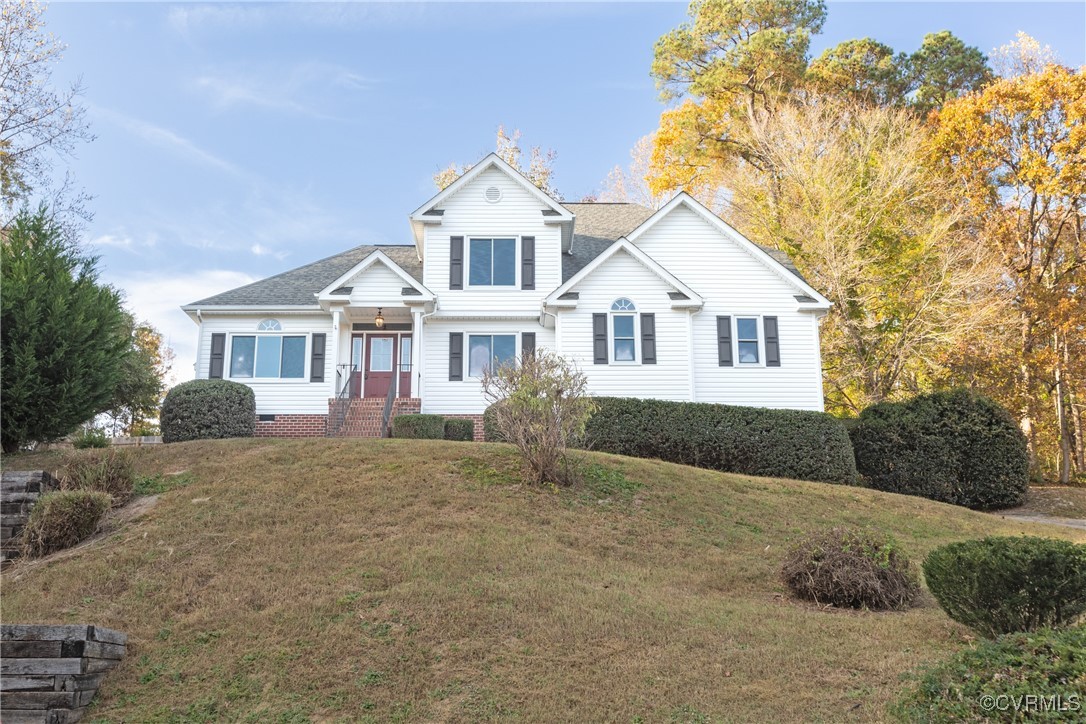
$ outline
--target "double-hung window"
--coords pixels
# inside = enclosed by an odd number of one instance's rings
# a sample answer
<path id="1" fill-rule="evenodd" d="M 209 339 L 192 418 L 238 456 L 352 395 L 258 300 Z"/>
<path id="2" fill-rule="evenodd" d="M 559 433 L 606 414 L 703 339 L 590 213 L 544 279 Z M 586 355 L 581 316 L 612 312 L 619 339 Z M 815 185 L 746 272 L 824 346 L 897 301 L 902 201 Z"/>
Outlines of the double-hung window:
<path id="1" fill-rule="evenodd" d="M 232 339 L 230 365 L 230 377 L 235 378 L 301 379 L 305 375 L 306 336 L 262 334 L 260 335 L 235 335 Z"/>
<path id="2" fill-rule="evenodd" d="M 514 363 L 516 350 L 516 335 L 468 335 L 469 377 L 482 377 L 488 369 L 495 369 L 500 366 Z"/>
<path id="3" fill-rule="evenodd" d="M 636 353 L 636 308 L 633 302 L 627 298 L 619 298 L 611 305 L 612 360 L 616 362 L 635 362 L 637 358 Z"/>
<path id="4" fill-rule="evenodd" d="M 736 335 L 738 351 L 738 363 L 743 364 L 758 364 L 760 360 L 759 353 L 758 318 L 752 317 L 736 317 Z"/>
<path id="5" fill-rule="evenodd" d="M 516 238 L 471 238 L 469 250 L 469 285 L 474 286 L 516 286 Z"/>

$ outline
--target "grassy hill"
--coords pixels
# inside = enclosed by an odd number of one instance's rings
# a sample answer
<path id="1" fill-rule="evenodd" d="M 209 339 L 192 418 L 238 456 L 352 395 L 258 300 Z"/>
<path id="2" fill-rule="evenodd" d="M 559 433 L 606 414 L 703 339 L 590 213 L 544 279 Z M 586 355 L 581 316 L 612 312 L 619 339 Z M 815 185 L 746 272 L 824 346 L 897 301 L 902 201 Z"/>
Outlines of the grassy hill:
<path id="1" fill-rule="evenodd" d="M 903 614 L 829 611 L 787 599 L 776 573 L 789 543 L 807 531 L 836 524 L 869 525 L 893 532 L 917 560 L 935 546 L 963 538 L 1027 532 L 1084 540 L 1080 531 L 1019 524 L 924 500 L 847 487 L 726 475 L 664 463 L 597 455 L 583 489 L 557 491 L 519 485 L 515 458 L 506 446 L 402 440 L 253 440 L 164 445 L 136 452 L 139 469 L 169 488 L 151 509 L 89 545 L 40 562 L 20 563 L 3 576 L 3 621 L 96 623 L 130 633 L 130 656 L 106 680 L 90 720 L 129 721 L 474 721 L 486 719 L 656 721 L 759 720 L 878 721 L 902 686 L 901 674 L 964 645 L 970 636 L 931 603 Z M 8 468 L 56 467 L 55 455 L 6 457 Z"/>

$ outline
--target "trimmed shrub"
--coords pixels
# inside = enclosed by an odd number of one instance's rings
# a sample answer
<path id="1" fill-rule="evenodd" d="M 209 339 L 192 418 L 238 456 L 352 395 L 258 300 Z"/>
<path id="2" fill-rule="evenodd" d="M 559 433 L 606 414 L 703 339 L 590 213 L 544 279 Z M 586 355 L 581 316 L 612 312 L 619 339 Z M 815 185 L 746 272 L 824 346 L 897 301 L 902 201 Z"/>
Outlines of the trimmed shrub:
<path id="1" fill-rule="evenodd" d="M 1057 631 L 1051 630 L 1006 635 L 995 641 L 982 641 L 974 647 L 957 653 L 947 660 L 920 672 L 917 683 L 892 707 L 891 712 L 901 721 L 922 723 L 949 722 L 1080 721 L 1086 702 L 1086 626 Z M 1041 701 L 1027 712 L 1021 704 L 1028 696 L 1039 697 Z"/>
<path id="2" fill-rule="evenodd" d="M 492 404 L 487 407 L 483 414 L 483 433 L 484 441 L 489 442 L 506 442 L 498 427 L 497 418 L 498 406 L 503 403 L 500 401 Z"/>
<path id="3" fill-rule="evenodd" d="M 41 556 L 73 546 L 95 533 L 102 519 L 111 506 L 111 498 L 107 493 L 87 490 L 67 490 L 42 494 L 33 507 L 23 532 L 21 542 L 23 553 L 28 557 Z"/>
<path id="4" fill-rule="evenodd" d="M 58 473 L 63 489 L 95 491 L 105 493 L 111 497 L 113 506 L 122 505 L 131 498 L 135 481 L 135 471 L 130 457 L 124 450 L 112 449 L 87 451 L 69 456 L 65 464 Z"/>
<path id="5" fill-rule="evenodd" d="M 71 439 L 74 449 L 106 448 L 110 446 L 110 440 L 105 431 L 95 428 L 84 428 L 73 435 Z"/>
<path id="6" fill-rule="evenodd" d="M 908 608 L 921 592 L 916 569 L 892 537 L 867 530 L 859 531 L 843 528 L 834 529 L 808 536 L 791 550 L 781 570 L 783 581 L 797 597 L 819 603 L 842 607 L 878 610 L 902 610 Z"/>
<path id="7" fill-rule="evenodd" d="M 932 551 L 922 565 L 929 588 L 941 606 L 951 618 L 987 636 L 993 637 L 1005 633 L 1037 630 L 1048 627 L 1056 628 L 1072 624 L 1086 612 L 1086 546 L 1063 541 L 1037 537 L 989 537 L 984 539 L 954 543 Z"/>
<path id="8" fill-rule="evenodd" d="M 254 436 L 256 422 L 255 397 L 251 388 L 243 384 L 225 380 L 205 380 L 201 379 L 179 384 L 168 392 L 162 406 L 160 423 L 164 442 L 168 443 L 202 439 L 216 439 Z"/>
<path id="9" fill-rule="evenodd" d="M 855 451 L 857 467 L 866 485 L 879 490 L 918 496 L 986 511 L 1022 504 L 1027 490 L 1029 461 L 1025 438 L 1010 414 L 993 401 L 965 389 L 920 396 L 901 403 L 879 403 L 864 410 L 850 433 Z"/>
<path id="10" fill-rule="evenodd" d="M 474 421 L 470 419 L 460 418 L 445 418 L 444 425 L 444 439 L 454 441 L 474 441 Z"/>
<path id="11" fill-rule="evenodd" d="M 442 415 L 428 414 L 407 414 L 394 417 L 392 421 L 392 436 L 396 438 L 421 439 L 444 439 L 445 433 L 445 419 Z"/>
<path id="12" fill-rule="evenodd" d="M 852 448 L 844 426 L 832 416 L 819 412 L 620 398 L 596 398 L 598 409 L 588 422 L 585 432 L 585 445 L 590 449 L 617 454 L 662 460 L 733 473 L 849 484 L 858 482 Z"/>

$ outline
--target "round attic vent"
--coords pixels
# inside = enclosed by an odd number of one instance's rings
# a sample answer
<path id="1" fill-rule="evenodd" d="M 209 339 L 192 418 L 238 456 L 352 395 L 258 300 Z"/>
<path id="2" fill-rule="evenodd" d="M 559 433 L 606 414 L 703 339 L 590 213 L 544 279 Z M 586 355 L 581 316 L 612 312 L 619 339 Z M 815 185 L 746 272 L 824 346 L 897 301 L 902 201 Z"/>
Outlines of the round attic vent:
<path id="1" fill-rule="evenodd" d="M 502 193 L 501 189 L 495 186 L 486 187 L 485 194 L 485 198 L 488 203 L 496 203 L 502 199 Z"/>

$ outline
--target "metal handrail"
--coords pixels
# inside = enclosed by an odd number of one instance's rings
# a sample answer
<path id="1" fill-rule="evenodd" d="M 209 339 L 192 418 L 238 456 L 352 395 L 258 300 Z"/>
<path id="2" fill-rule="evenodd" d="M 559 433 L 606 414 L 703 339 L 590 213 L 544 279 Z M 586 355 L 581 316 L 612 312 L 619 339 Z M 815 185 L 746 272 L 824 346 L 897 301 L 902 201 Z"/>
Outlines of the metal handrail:
<path id="1" fill-rule="evenodd" d="M 394 402 L 398 395 L 399 378 L 402 371 L 402 364 L 396 365 L 397 371 L 393 373 L 386 399 L 382 419 L 382 437 L 391 437 L 391 432 L 390 425 Z"/>
<path id="2" fill-rule="evenodd" d="M 354 390 L 354 383 L 353 364 L 339 364 L 337 368 L 337 377 L 343 375 L 346 369 L 346 379 L 342 387 L 336 396 L 330 416 L 328 428 L 326 432 L 326 437 L 337 437 L 347 419 Z"/>

